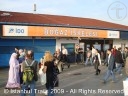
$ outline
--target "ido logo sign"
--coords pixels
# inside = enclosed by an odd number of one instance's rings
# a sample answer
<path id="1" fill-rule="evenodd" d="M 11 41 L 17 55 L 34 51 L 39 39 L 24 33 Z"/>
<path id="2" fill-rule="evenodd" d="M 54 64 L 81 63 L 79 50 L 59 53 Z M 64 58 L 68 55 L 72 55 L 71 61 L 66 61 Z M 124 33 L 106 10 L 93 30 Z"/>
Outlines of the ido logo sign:
<path id="1" fill-rule="evenodd" d="M 20 29 L 16 28 L 17 29 L 11 28 L 9 29 L 9 33 L 15 33 L 13 32 L 20 33 L 24 33 L 24 29 Z"/>
<path id="2" fill-rule="evenodd" d="M 7 25 L 3 25 L 3 36 L 28 36 L 28 27 L 26 26 L 19 26 Z"/>

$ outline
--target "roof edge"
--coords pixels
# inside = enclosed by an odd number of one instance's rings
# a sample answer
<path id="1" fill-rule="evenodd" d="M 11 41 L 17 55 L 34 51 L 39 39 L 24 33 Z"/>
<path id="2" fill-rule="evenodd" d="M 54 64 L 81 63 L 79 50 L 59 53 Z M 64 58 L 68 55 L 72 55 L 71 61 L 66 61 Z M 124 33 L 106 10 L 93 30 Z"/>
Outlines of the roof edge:
<path id="1" fill-rule="evenodd" d="M 56 27 L 61 27 L 72 28 L 76 28 L 89 29 L 103 30 L 109 30 L 116 31 L 128 31 L 128 30 L 124 30 L 120 29 L 120 30 L 119 29 L 109 28 L 95 27 L 85 26 L 75 26 L 69 25 L 71 26 L 67 25 L 63 25 L 53 24 L 44 24 L 30 23 L 25 23 L 11 22 L 0 22 L 0 25 L 4 25 L 2 24 L 7 25 L 16 25 L 29 26 L 43 26 Z"/>

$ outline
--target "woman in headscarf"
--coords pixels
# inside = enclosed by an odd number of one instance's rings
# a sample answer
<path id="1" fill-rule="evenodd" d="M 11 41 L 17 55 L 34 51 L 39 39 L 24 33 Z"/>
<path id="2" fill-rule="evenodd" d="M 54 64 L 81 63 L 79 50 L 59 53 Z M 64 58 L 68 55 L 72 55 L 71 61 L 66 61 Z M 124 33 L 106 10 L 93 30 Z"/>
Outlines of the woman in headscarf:
<path id="1" fill-rule="evenodd" d="M 8 77 L 8 81 L 6 87 L 7 88 L 20 88 L 20 83 L 19 70 L 19 63 L 17 59 L 17 54 L 16 53 L 12 53 L 11 57 L 10 58 L 9 65 L 10 65 Z"/>

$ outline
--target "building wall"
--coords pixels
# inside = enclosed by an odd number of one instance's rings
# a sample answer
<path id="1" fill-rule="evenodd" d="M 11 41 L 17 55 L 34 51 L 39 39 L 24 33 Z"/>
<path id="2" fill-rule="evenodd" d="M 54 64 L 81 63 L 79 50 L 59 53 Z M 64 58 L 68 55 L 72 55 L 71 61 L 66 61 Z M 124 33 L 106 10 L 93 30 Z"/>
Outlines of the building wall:
<path id="1" fill-rule="evenodd" d="M 55 52 L 56 40 L 54 39 L 0 39 L 0 67 L 9 66 L 9 60 L 12 53 L 14 52 L 14 48 L 17 47 L 20 49 L 33 50 L 34 52 L 34 56 L 35 60 L 39 61 L 42 56 L 43 58 L 43 56 L 45 52 L 45 51 L 49 51 L 53 54 Z"/>
<path id="2" fill-rule="evenodd" d="M 120 38 L 118 39 L 114 39 L 113 42 L 113 46 L 116 46 L 117 48 L 122 47 L 120 48 L 124 49 L 124 47 L 128 47 L 128 31 L 120 31 Z"/>

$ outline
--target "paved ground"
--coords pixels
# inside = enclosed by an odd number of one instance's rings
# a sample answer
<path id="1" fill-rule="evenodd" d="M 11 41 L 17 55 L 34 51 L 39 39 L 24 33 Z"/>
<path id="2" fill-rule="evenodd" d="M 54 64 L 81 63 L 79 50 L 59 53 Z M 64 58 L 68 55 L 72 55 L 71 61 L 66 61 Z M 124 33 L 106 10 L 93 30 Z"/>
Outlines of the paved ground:
<path id="1" fill-rule="evenodd" d="M 98 76 L 94 75 L 95 73 L 94 67 L 92 66 L 88 66 L 84 67 L 83 65 L 78 65 L 72 64 L 70 69 L 65 68 L 64 72 L 59 75 L 59 78 L 60 82 L 59 87 L 55 88 L 54 92 L 56 93 L 56 96 L 124 96 L 123 91 L 123 82 L 122 82 L 126 77 L 123 69 L 123 75 L 121 76 L 117 74 L 116 75 L 117 82 L 116 83 L 112 83 L 110 78 L 106 84 L 101 83 L 104 76 L 106 69 L 106 67 L 104 66 L 100 66 L 101 71 L 102 70 L 100 75 Z M 4 69 L 0 70 L 0 91 L 1 95 L 0 96 L 19 96 L 19 93 L 17 94 L 13 94 L 16 92 L 13 90 L 5 90 L 4 87 L 6 85 L 8 74 L 8 69 Z M 45 90 L 45 86 L 41 86 L 40 83 L 41 82 L 37 82 L 37 86 L 38 92 L 37 96 L 45 96 L 42 94 L 42 90 Z M 19 92 L 20 92 L 21 91 L 16 91 Z M 28 94 L 27 96 L 29 96 Z"/>

